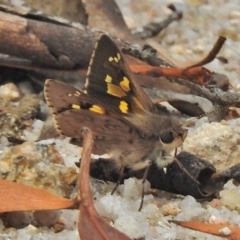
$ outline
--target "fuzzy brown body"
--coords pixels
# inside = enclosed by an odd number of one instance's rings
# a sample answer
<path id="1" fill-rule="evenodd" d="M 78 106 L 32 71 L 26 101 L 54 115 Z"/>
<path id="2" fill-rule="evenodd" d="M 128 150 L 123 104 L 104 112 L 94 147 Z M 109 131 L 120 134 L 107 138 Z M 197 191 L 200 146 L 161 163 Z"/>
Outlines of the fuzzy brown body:
<path id="1" fill-rule="evenodd" d="M 154 105 L 137 82 L 123 59 L 123 55 L 114 42 L 107 35 L 101 35 L 98 41 L 90 63 L 84 92 L 73 87 L 54 80 L 46 80 L 44 92 L 46 100 L 54 115 L 55 126 L 61 134 L 74 138 L 79 138 L 82 127 L 87 127 L 92 130 L 94 138 L 94 153 L 99 154 L 108 154 L 110 159 L 116 161 L 116 168 L 126 167 L 136 170 L 147 167 L 154 160 L 160 168 L 166 165 L 174 159 L 169 154 L 172 150 L 181 145 L 187 135 L 187 131 L 176 124 L 168 117 L 164 115 L 159 115 Z"/>

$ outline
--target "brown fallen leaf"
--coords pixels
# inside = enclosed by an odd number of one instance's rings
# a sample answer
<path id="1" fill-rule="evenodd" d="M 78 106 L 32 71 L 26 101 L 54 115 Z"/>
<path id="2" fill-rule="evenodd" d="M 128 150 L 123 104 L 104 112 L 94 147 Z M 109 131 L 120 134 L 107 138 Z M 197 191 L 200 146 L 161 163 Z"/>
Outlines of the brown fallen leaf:
<path id="1" fill-rule="evenodd" d="M 170 222 L 172 222 L 183 227 L 184 227 L 202 232 L 208 233 L 216 236 L 223 237 L 227 239 L 235 240 L 239 240 L 240 238 L 240 227 L 227 224 L 218 224 L 206 223 L 191 221 L 177 221 L 173 220 Z"/>
<path id="2" fill-rule="evenodd" d="M 66 199 L 52 194 L 46 191 L 36 188 L 28 186 L 22 184 L 0 179 L 0 212 L 22 211 L 31 210 L 48 210 L 68 208 L 73 208 L 77 205 L 75 200 Z"/>
<path id="3" fill-rule="evenodd" d="M 89 185 L 90 183 L 89 172 L 90 168 L 91 154 L 93 144 L 92 135 L 91 131 L 87 129 L 84 129 L 84 138 L 80 172 L 79 177 L 79 190 L 81 199 L 80 206 L 80 213 L 78 227 L 79 235 L 82 240 L 113 240 L 111 239 L 118 240 L 132 240 L 128 236 L 111 226 L 99 215 L 94 207 L 93 203 L 92 196 Z"/>

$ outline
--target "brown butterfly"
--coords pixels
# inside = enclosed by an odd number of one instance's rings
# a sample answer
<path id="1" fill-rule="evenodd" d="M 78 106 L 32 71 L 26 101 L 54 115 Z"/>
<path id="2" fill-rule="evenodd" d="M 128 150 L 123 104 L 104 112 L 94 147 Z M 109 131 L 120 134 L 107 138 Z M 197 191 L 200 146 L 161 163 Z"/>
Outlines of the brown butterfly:
<path id="1" fill-rule="evenodd" d="M 161 168 L 173 161 L 174 157 L 170 155 L 170 152 L 182 144 L 187 134 L 187 130 L 178 125 L 167 115 L 160 114 L 156 107 L 145 93 L 134 77 L 125 61 L 122 53 L 111 38 L 104 34 L 99 37 L 94 50 L 89 67 L 84 91 L 79 90 L 69 85 L 53 80 L 47 80 L 45 84 L 44 91 L 45 96 L 48 106 L 52 109 L 55 125 L 58 131 L 63 135 L 74 138 L 79 139 L 82 128 L 87 127 L 92 130 L 94 137 L 94 148 L 93 153 L 98 154 L 108 153 L 110 159 L 115 161 L 117 168 L 121 169 L 125 167 L 135 170 L 146 168 L 154 161 Z"/>

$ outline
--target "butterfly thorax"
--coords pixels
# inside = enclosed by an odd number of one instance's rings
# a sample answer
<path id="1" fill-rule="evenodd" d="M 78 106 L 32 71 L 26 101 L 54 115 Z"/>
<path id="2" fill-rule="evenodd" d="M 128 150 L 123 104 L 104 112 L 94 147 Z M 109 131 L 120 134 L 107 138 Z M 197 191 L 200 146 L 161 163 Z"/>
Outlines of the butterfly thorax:
<path id="1" fill-rule="evenodd" d="M 120 143 L 119 141 L 113 142 L 106 147 L 106 144 L 101 142 L 97 142 L 95 146 L 98 148 L 101 148 L 101 144 L 104 149 L 105 149 L 105 153 L 109 154 L 109 159 L 115 159 L 116 168 L 120 168 L 123 166 L 127 166 L 133 170 L 138 170 L 147 166 L 147 161 L 154 161 L 161 168 L 167 165 L 175 159 L 170 154 L 173 150 L 181 145 L 187 135 L 187 131 L 183 129 L 174 127 L 172 130 L 165 131 L 158 135 L 144 136 L 140 135 L 134 128 L 131 134 L 132 138 L 130 139 L 126 138 L 126 141 Z"/>
<path id="2" fill-rule="evenodd" d="M 142 131 L 150 138 L 151 136 L 158 137 L 160 136 L 161 132 L 165 131 L 166 130 L 171 129 L 174 124 L 171 121 L 167 116 L 161 116 L 157 114 L 153 114 L 148 112 L 143 113 L 145 114 L 129 114 L 129 116 L 124 117 L 130 122 L 136 126 Z"/>

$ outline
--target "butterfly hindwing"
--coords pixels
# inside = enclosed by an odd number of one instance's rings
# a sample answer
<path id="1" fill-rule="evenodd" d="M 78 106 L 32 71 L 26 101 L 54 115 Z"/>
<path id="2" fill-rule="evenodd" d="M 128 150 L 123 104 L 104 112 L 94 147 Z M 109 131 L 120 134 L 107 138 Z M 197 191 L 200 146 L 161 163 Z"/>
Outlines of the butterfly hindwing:
<path id="1" fill-rule="evenodd" d="M 89 96 L 83 92 L 69 85 L 62 83 L 58 81 L 51 80 L 47 80 L 45 84 L 44 91 L 45 97 L 49 107 L 51 108 L 53 113 L 55 125 L 60 134 L 74 138 L 79 138 L 82 128 L 86 127 L 90 128 L 93 132 L 94 136 L 96 140 L 119 142 L 128 140 L 126 138 L 128 135 L 130 140 L 132 136 L 131 134 L 132 128 L 131 123 L 129 123 L 123 118 L 118 118 L 114 117 L 114 112 L 113 114 L 103 106 L 95 101 L 95 99 Z"/>
<path id="2" fill-rule="evenodd" d="M 99 155 L 108 153 L 109 157 L 115 160 L 115 167 L 119 169 L 122 165 L 133 167 L 133 165 L 139 166 L 138 162 L 142 162 L 142 157 L 149 152 L 151 152 L 152 146 L 152 142 L 142 137 L 136 127 L 121 116 L 116 117 L 115 114 L 108 110 L 103 105 L 99 104 L 94 98 L 87 95 L 83 92 L 71 86 L 55 80 L 46 80 L 44 88 L 44 94 L 48 105 L 52 111 L 55 125 L 60 134 L 73 138 L 77 144 L 82 145 L 81 132 L 84 127 L 91 129 L 94 139 L 93 153 Z"/>

